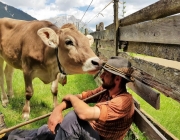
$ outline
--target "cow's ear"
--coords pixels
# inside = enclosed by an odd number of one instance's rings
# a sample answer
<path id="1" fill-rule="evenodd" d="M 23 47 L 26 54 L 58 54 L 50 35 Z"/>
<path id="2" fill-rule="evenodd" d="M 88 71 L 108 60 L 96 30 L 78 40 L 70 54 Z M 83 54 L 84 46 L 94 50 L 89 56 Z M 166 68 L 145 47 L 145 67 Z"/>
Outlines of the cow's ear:
<path id="1" fill-rule="evenodd" d="M 94 44 L 94 39 L 92 35 L 86 35 L 86 36 L 89 40 L 90 47 L 92 47 L 93 42 Z"/>
<path id="2" fill-rule="evenodd" d="M 59 42 L 59 38 L 55 31 L 50 28 L 42 28 L 38 30 L 37 33 L 45 44 L 50 47 L 55 48 L 58 46 Z"/>

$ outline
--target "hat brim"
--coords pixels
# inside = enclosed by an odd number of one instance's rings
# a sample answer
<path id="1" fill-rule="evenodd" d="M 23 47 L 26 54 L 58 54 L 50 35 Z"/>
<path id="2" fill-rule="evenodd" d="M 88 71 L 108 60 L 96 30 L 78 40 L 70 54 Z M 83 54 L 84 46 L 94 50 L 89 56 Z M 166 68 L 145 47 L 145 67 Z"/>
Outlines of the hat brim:
<path id="1" fill-rule="evenodd" d="M 104 69 L 109 72 L 122 77 L 129 81 L 132 81 L 130 78 L 122 74 L 109 69 L 103 66 L 102 65 L 103 69 Z"/>

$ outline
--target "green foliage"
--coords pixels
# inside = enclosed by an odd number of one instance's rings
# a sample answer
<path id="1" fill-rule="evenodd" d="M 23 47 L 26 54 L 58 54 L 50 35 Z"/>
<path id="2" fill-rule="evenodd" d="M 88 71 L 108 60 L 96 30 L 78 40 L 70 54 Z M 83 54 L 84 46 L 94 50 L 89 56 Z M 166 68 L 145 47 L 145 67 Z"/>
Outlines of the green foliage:
<path id="1" fill-rule="evenodd" d="M 131 130 L 128 131 L 125 138 L 123 139 L 126 140 L 148 140 L 141 131 L 137 128 L 135 124 L 133 123 L 131 126 Z"/>

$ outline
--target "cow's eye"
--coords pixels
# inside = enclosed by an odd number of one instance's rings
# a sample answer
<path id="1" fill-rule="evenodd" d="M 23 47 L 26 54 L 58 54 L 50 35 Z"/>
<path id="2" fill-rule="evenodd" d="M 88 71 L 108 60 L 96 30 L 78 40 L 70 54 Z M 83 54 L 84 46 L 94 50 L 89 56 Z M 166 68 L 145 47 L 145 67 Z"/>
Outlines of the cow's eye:
<path id="1" fill-rule="evenodd" d="M 73 47 L 73 42 L 70 40 L 66 40 L 65 43 L 67 45 L 72 45 Z"/>

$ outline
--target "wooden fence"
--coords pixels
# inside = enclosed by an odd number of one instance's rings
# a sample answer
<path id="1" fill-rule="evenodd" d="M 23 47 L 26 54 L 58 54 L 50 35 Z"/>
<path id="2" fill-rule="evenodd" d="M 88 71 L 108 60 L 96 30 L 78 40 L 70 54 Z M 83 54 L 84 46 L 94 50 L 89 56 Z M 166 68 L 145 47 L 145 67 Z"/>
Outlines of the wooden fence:
<path id="1" fill-rule="evenodd" d="M 138 84 L 130 83 L 127 86 L 139 95 L 148 103 L 155 108 L 159 109 L 160 100 L 159 93 L 154 90 L 155 89 L 167 96 L 170 97 L 180 103 L 180 62 L 180 40 L 180 15 L 178 15 L 180 12 L 180 0 L 161 0 L 134 13 L 124 18 L 117 21 L 115 16 L 114 23 L 113 23 L 105 28 L 102 22 L 96 26 L 96 32 L 90 33 L 95 39 L 94 50 L 99 57 L 106 60 L 112 56 L 116 55 L 128 58 L 135 70 L 133 73 L 133 76 Z M 160 126 L 159 124 L 155 123 L 149 115 L 142 111 L 140 109 L 136 101 L 136 109 L 134 122 L 145 135 L 151 140 L 172 140 L 177 138 L 167 131 Z M 156 62 L 154 62 L 147 60 L 141 58 L 143 57 L 134 57 L 133 55 L 134 53 L 149 56 L 157 57 Z M 170 61 L 165 61 L 165 65 L 158 63 L 159 59 L 172 60 Z M 170 63 L 177 63 L 175 67 L 171 67 L 167 65 Z M 141 87 L 140 88 L 141 84 L 145 84 L 147 86 L 146 91 Z M 117 5 L 117 0 L 114 3 L 114 7 L 116 10 Z"/>

